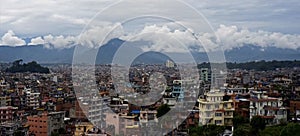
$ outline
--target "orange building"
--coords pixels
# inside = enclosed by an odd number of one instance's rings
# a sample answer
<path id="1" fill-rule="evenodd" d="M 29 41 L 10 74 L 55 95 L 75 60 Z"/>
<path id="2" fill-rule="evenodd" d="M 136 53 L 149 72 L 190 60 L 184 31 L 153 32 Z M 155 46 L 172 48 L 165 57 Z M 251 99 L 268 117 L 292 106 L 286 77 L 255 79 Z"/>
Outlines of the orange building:
<path id="1" fill-rule="evenodd" d="M 41 136 L 47 136 L 48 130 L 48 118 L 47 113 L 43 113 L 42 115 L 28 116 L 27 118 L 28 122 L 27 123 L 29 126 L 29 134 L 35 134 Z"/>
<path id="2" fill-rule="evenodd" d="M 34 134 L 40 136 L 46 136 L 51 135 L 52 132 L 58 132 L 59 129 L 65 127 L 64 122 L 64 120 L 65 112 L 53 112 L 49 113 L 45 112 L 40 115 L 28 116 L 27 119 L 27 124 L 29 127 L 29 134 Z"/>

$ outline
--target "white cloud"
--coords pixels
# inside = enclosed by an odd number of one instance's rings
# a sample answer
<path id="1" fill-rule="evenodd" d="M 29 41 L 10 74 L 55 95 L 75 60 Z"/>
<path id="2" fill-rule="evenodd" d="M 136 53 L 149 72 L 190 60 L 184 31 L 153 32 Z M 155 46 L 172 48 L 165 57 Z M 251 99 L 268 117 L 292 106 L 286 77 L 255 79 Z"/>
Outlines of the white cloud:
<path id="1" fill-rule="evenodd" d="M 214 35 L 210 33 L 194 34 L 192 30 L 186 30 L 177 28 L 171 23 L 171 27 L 167 25 L 147 25 L 139 31 L 130 32 L 125 34 L 125 33 L 121 25 L 118 23 L 114 24 L 109 24 L 105 26 L 90 27 L 80 35 L 74 36 L 68 36 L 60 35 L 56 36 L 51 34 L 34 38 L 27 45 L 38 45 L 42 44 L 47 48 L 69 48 L 79 44 L 88 47 L 99 47 L 102 39 L 106 37 L 104 43 L 113 38 L 120 38 L 126 41 L 148 41 L 143 45 L 139 46 L 145 51 L 175 52 L 184 52 L 188 51 L 187 48 L 203 52 L 204 50 L 203 46 L 205 46 L 206 51 L 211 51 L 217 49 L 229 50 L 247 45 L 253 45 L 263 47 L 272 47 L 288 49 L 300 49 L 300 35 L 292 34 L 285 34 L 277 32 L 271 32 L 259 30 L 257 31 L 251 31 L 246 28 L 240 28 L 236 26 L 231 26 L 221 25 L 216 30 Z M 16 36 L 14 32 L 10 30 L 2 36 L 0 43 L 1 45 L 18 46 L 26 45 L 25 41 L 17 36 Z M 195 36 L 199 39 L 201 43 L 196 40 Z M 216 39 L 215 35 L 217 35 L 219 39 Z"/>
<path id="2" fill-rule="evenodd" d="M 160 26 L 156 25 L 147 25 L 138 33 L 132 34 L 126 35 L 128 36 L 120 37 L 124 40 L 129 41 L 147 41 L 153 44 L 149 45 L 144 45 L 140 47 L 145 51 L 149 51 L 176 52 L 188 52 L 188 47 L 192 46 L 197 44 L 197 43 L 196 39 L 192 36 L 191 30 L 187 30 L 171 29 L 169 26 L 165 25 Z"/>
<path id="3" fill-rule="evenodd" d="M 300 35 L 296 35 L 286 34 L 275 32 L 269 32 L 260 30 L 256 31 L 250 31 L 246 28 L 240 29 L 236 26 L 230 26 L 220 25 L 220 27 L 216 30 L 216 34 L 220 39 L 221 42 L 219 43 L 225 50 L 229 50 L 236 47 L 240 47 L 249 44 L 247 45 L 252 45 L 264 47 L 275 47 L 280 48 L 295 49 L 299 49 L 300 47 Z"/>
<path id="4" fill-rule="evenodd" d="M 22 39 L 16 36 L 14 32 L 11 30 L 10 30 L 2 36 L 1 40 L 0 45 L 17 46 L 27 45 L 26 44 L 26 42 Z"/>
<path id="5" fill-rule="evenodd" d="M 263 47 L 272 47 L 288 49 L 300 49 L 300 35 L 285 34 L 277 32 L 271 32 L 259 30 L 257 31 L 251 31 L 245 28 L 239 28 L 236 26 L 230 26 L 220 25 L 218 29 L 215 31 L 215 35 L 210 33 L 196 34 L 201 43 L 197 42 L 194 36 L 190 31 L 186 30 L 173 30 L 166 26 L 161 26 L 153 25 L 149 26 L 145 26 L 143 30 L 134 35 L 138 35 L 135 38 L 133 34 L 122 38 L 125 40 L 137 41 L 140 40 L 149 41 L 154 44 L 150 46 L 144 46 L 141 48 L 147 51 L 152 50 L 156 51 L 177 52 L 182 52 L 187 50 L 184 47 L 192 48 L 199 51 L 204 51 L 204 46 L 207 51 L 212 51 L 218 49 L 229 50 L 247 45 L 251 45 Z M 177 42 L 180 42 L 184 45 L 182 46 Z M 195 47 L 196 44 L 199 47 Z M 218 38 L 214 37 L 217 36 Z"/>
<path id="6" fill-rule="evenodd" d="M 77 37 L 71 36 L 61 36 L 63 35 L 57 36 L 53 36 L 50 34 L 51 35 L 44 36 L 45 47 L 48 48 L 69 48 L 75 46 L 77 41 Z"/>
<path id="7" fill-rule="evenodd" d="M 79 37 L 80 37 L 78 43 L 85 46 L 94 47 L 98 47 L 101 45 L 97 45 L 101 43 L 104 38 L 106 39 L 103 42 L 104 44 L 110 40 L 111 39 L 121 37 L 124 33 L 122 26 L 118 23 L 114 23 L 116 24 L 109 24 L 101 26 L 91 26 L 91 27 L 86 29 L 86 31 L 82 32 Z"/>
<path id="8" fill-rule="evenodd" d="M 43 37 L 38 37 L 31 39 L 31 42 L 27 44 L 30 45 L 41 45 L 45 43 L 43 39 L 41 38 Z"/>

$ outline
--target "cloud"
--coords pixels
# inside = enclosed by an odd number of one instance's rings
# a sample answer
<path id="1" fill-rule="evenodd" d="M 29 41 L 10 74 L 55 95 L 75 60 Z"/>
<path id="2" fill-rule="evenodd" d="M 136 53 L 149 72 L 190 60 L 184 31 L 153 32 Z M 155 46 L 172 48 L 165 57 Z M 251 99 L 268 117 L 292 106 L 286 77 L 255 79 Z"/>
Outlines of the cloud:
<path id="1" fill-rule="evenodd" d="M 258 46 L 263 48 L 268 47 L 273 47 L 287 49 L 300 49 L 300 35 L 294 34 L 285 34 L 277 32 L 270 32 L 261 30 L 255 31 L 251 31 L 246 28 L 240 28 L 236 26 L 232 26 L 220 25 L 218 29 L 216 29 L 215 34 L 210 33 L 194 34 L 192 30 L 176 28 L 174 24 L 147 25 L 143 27 L 138 31 L 130 32 L 125 33 L 123 27 L 118 23 L 112 24 L 112 23 L 105 26 L 92 26 L 85 31 L 80 35 L 70 36 L 60 35 L 56 36 L 51 34 L 44 36 L 40 36 L 32 39 L 28 45 L 39 45 L 43 44 L 46 48 L 55 48 L 59 49 L 72 47 L 76 45 L 81 45 L 92 48 L 101 46 L 100 44 L 105 37 L 103 44 L 104 44 L 111 39 L 118 38 L 129 42 L 138 41 L 145 41 L 144 44 L 139 46 L 139 47 L 145 51 L 174 52 L 187 52 L 189 48 L 190 50 L 204 52 L 204 46 L 207 51 L 212 51 L 217 49 L 230 50 L 241 47 L 245 45 L 251 45 Z M 17 36 L 16 36 L 14 32 L 10 30 L 2 36 L 0 43 L 1 45 L 18 46 L 26 45 L 25 41 Z M 216 34 L 218 38 L 215 37 Z"/>
<path id="2" fill-rule="evenodd" d="M 124 31 L 120 23 L 116 23 L 114 24 L 108 24 L 104 25 L 96 26 L 91 25 L 91 27 L 86 29 L 85 31 L 81 33 L 78 40 L 78 44 L 85 46 L 92 47 L 98 47 L 102 45 L 98 45 L 102 42 L 105 44 L 106 43 L 111 39 L 121 37 L 124 33 Z M 105 39 L 104 40 L 104 41 L 101 40 Z"/>
<path id="3" fill-rule="evenodd" d="M 263 47 L 273 47 L 289 49 L 299 49 L 300 47 L 300 35 L 293 34 L 293 35 L 289 34 L 285 34 L 277 32 L 271 32 L 259 30 L 257 31 L 251 31 L 245 28 L 240 29 L 236 26 L 230 26 L 220 25 L 220 27 L 215 31 L 216 35 L 220 38 L 220 42 L 217 44 L 219 44 L 226 50 L 230 50 L 233 48 L 240 47 L 246 45 L 253 45 Z"/>
<path id="4" fill-rule="evenodd" d="M 50 33 L 54 35 L 78 35 L 81 31 L 85 23 L 97 13 L 109 5 L 117 1 L 105 0 L 71 1 L 69 0 L 60 1 L 48 0 L 39 1 L 33 0 L 26 0 L 26 2 L 18 0 L 1 0 L 1 8 L 0 21 L 1 31 L 1 35 L 11 29 L 18 32 L 22 35 L 26 34 L 30 37 L 38 35 L 45 35 Z M 246 27 L 252 30 L 257 30 L 262 29 L 266 31 L 274 31 L 284 33 L 299 33 L 299 22 L 300 2 L 296 0 L 283 1 L 277 0 L 271 2 L 259 0 L 248 0 L 244 1 L 236 0 L 221 0 L 217 1 L 205 0 L 186 0 L 186 2 L 194 7 L 202 13 L 216 29 L 221 24 L 232 25 L 236 25 L 239 27 Z M 132 3 L 137 3 L 134 1 L 130 1 L 124 4 L 126 8 L 121 8 L 116 12 L 110 14 L 106 19 L 123 17 L 131 7 Z M 132 8 L 138 8 L 141 12 L 147 10 L 159 13 L 165 11 L 158 9 L 160 7 L 155 5 L 148 9 L 143 8 L 145 4 L 150 5 L 150 3 L 140 2 L 144 5 L 137 6 Z M 179 16 L 188 16 L 184 11 L 174 8 L 175 12 Z M 163 5 L 174 6 L 174 2 L 163 4 Z"/>
<path id="5" fill-rule="evenodd" d="M 44 46 L 47 48 L 57 48 L 59 49 L 64 48 L 68 48 L 72 47 L 76 45 L 77 41 L 78 38 L 73 36 L 62 36 L 64 35 L 57 36 L 53 36 L 50 34 L 46 36 L 44 36 L 44 40 L 45 44 Z"/>
<path id="6" fill-rule="evenodd" d="M 169 25 L 160 25 L 162 26 L 156 25 L 147 25 L 139 32 L 134 34 L 130 34 L 120 38 L 127 41 L 146 41 L 149 43 L 140 47 L 145 51 L 149 51 L 168 52 L 188 52 L 188 48 L 198 43 L 197 42 L 195 38 L 195 36 L 194 38 L 191 30 L 184 30 L 171 28 Z"/>
<path id="7" fill-rule="evenodd" d="M 10 30 L 2 36 L 0 43 L 0 45 L 4 45 L 15 46 L 19 46 L 26 45 L 26 42 L 22 39 L 16 36 L 14 32 L 11 30 Z"/>
<path id="8" fill-rule="evenodd" d="M 41 45 L 45 43 L 43 39 L 41 38 L 43 37 L 38 37 L 31 39 L 30 43 L 27 44 L 29 45 Z"/>
<path id="9" fill-rule="evenodd" d="M 252 45 L 262 47 L 273 47 L 287 49 L 300 49 L 300 35 L 292 34 L 285 34 L 277 32 L 270 32 L 261 30 L 255 31 L 251 31 L 245 28 L 239 28 L 236 26 L 232 26 L 220 25 L 218 29 L 215 32 L 215 34 L 210 33 L 196 34 L 196 36 L 200 41 L 201 43 L 198 42 L 190 30 L 174 30 L 165 25 L 161 26 L 153 25 L 145 26 L 143 30 L 136 34 L 127 36 L 122 38 L 125 40 L 136 41 L 142 40 L 143 41 L 148 41 L 153 42 L 151 46 L 148 45 L 141 48 L 148 52 L 150 50 L 155 51 L 178 52 L 182 52 L 187 51 L 185 47 L 198 51 L 203 52 L 205 47 L 206 51 L 212 51 L 217 49 L 230 50 L 241 47 L 245 45 Z M 137 34 L 137 38 L 133 36 Z M 178 44 L 179 41 L 182 45 Z"/>

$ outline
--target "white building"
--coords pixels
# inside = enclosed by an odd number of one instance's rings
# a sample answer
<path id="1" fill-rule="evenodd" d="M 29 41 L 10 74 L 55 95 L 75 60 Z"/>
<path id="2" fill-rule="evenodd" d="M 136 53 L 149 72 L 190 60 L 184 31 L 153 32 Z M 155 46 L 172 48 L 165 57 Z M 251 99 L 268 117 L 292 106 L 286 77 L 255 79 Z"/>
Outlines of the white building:
<path id="1" fill-rule="evenodd" d="M 251 95 L 250 102 L 250 108 L 249 106 L 250 112 L 250 121 L 253 117 L 254 116 L 260 116 L 266 120 L 268 124 L 278 124 L 282 121 L 286 121 L 287 119 L 287 107 L 286 109 L 283 105 L 283 102 L 281 98 L 275 98 L 269 97 L 266 95 L 261 91 L 253 91 Z"/>
<path id="2" fill-rule="evenodd" d="M 39 108 L 40 104 L 39 106 L 40 93 L 38 92 L 32 92 L 31 89 L 26 89 L 25 96 L 26 94 L 26 106 L 32 108 L 32 109 L 36 109 Z"/>
<path id="3" fill-rule="evenodd" d="M 213 124 L 225 126 L 232 126 L 232 121 L 233 117 L 234 109 L 233 101 L 231 99 L 227 100 L 224 100 L 223 98 L 225 94 L 221 91 L 219 89 L 217 90 L 212 90 L 204 95 L 207 97 L 204 99 L 200 98 L 198 99 L 199 105 L 199 123 L 200 125 Z"/>

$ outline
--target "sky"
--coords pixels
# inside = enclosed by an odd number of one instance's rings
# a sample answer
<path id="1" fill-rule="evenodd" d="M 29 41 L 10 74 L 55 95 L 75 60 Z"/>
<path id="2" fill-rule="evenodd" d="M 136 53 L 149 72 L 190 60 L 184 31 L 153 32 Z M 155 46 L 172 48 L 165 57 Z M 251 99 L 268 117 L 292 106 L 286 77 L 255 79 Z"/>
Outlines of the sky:
<path id="1" fill-rule="evenodd" d="M 257 0 L 246 0 L 242 1 L 238 0 L 187 0 L 180 4 L 187 4 L 194 10 L 200 13 L 205 18 L 200 18 L 192 13 L 188 8 L 170 0 L 141 0 L 137 1 L 133 0 L 118 1 L 112 0 L 45 0 L 42 1 L 30 0 L 1 0 L 0 5 L 0 45 L 17 46 L 44 44 L 46 48 L 68 48 L 80 43 L 85 42 L 89 46 L 95 46 L 90 43 L 99 42 L 99 37 L 104 37 L 108 32 L 117 27 L 119 31 L 115 32 L 111 37 L 120 37 L 126 40 L 146 40 L 153 41 L 153 48 L 168 50 L 171 52 L 181 52 L 180 47 L 178 50 L 164 44 L 174 38 L 178 39 L 188 46 L 193 46 L 195 43 L 195 36 L 213 49 L 217 46 L 222 46 L 223 49 L 228 50 L 250 44 L 263 47 L 273 46 L 279 48 L 300 49 L 300 2 L 297 0 L 284 1 L 280 0 L 267 1 Z M 120 20 L 129 18 L 134 14 L 144 14 L 163 15 L 163 17 L 172 17 L 174 22 L 169 22 L 163 19 L 155 20 L 139 19 L 129 22 L 127 26 L 120 27 Z M 205 31 L 192 30 L 192 28 L 198 28 L 202 30 L 211 27 L 220 41 L 214 41 L 214 36 Z M 191 28 L 181 29 L 177 24 L 185 24 Z M 160 39 L 160 34 L 173 38 Z M 29 42 L 24 41 L 27 38 L 32 38 Z M 138 37 L 145 34 L 149 34 L 145 37 Z M 200 23 L 207 20 L 208 24 Z M 117 3 L 117 6 L 111 5 Z"/>

